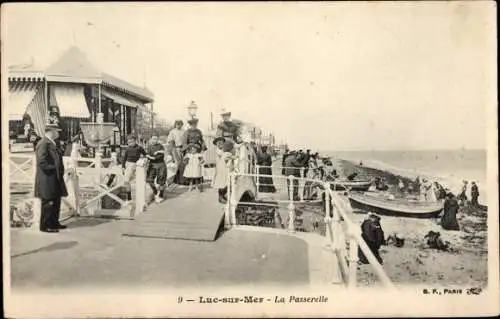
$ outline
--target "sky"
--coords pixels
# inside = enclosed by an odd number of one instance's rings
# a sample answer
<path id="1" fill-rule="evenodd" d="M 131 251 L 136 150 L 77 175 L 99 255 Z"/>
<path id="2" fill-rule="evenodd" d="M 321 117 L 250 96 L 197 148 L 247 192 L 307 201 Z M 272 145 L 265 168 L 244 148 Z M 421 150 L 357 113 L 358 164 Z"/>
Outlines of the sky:
<path id="1" fill-rule="evenodd" d="M 78 46 L 98 69 L 140 86 L 146 85 L 155 95 L 154 107 L 168 122 L 187 117 L 187 107 L 192 99 L 199 107 L 200 128 L 207 129 L 211 111 L 217 123 L 222 107 L 232 111 L 233 117 L 257 124 L 266 132 L 273 132 L 278 142 L 286 141 L 293 147 L 305 147 L 323 150 L 357 150 L 486 149 L 487 119 L 496 105 L 496 79 L 495 12 L 492 2 L 363 3 L 359 2 L 249 3 L 189 3 L 113 4 L 8 4 L 2 6 L 3 57 L 6 65 L 26 63 L 33 59 L 38 67 L 47 67 L 72 45 Z"/>

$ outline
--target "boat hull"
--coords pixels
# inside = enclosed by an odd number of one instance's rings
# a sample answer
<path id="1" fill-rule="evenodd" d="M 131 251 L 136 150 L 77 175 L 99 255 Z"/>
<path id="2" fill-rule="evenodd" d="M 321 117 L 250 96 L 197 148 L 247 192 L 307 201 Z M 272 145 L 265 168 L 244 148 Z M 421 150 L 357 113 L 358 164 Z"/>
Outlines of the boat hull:
<path id="1" fill-rule="evenodd" d="M 341 191 L 346 190 L 346 186 L 348 188 L 352 191 L 361 191 L 359 192 L 367 191 L 370 187 L 372 185 L 372 181 L 367 180 L 369 181 L 341 181 L 337 182 L 335 181 L 331 182 L 331 189 Z"/>
<path id="2" fill-rule="evenodd" d="M 349 199 L 352 208 L 355 209 L 372 212 L 382 215 L 417 218 L 434 218 L 439 215 L 443 208 L 442 203 L 441 202 L 435 203 L 412 203 L 400 201 L 393 201 L 385 199 L 381 199 L 360 194 L 350 194 Z"/>

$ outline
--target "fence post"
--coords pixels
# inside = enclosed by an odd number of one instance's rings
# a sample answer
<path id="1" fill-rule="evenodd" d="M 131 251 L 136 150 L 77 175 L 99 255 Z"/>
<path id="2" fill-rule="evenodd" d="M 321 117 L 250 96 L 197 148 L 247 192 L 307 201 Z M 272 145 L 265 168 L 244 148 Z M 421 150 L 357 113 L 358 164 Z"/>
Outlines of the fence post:
<path id="1" fill-rule="evenodd" d="M 80 215 L 79 198 L 79 178 L 77 169 L 78 167 L 78 158 L 77 143 L 73 143 L 69 161 L 69 166 L 70 172 L 68 190 L 70 200 L 73 205 L 75 210 L 74 214 L 78 216 Z"/>
<path id="2" fill-rule="evenodd" d="M 289 178 L 289 197 L 290 199 L 288 207 L 289 211 L 288 231 L 293 232 L 295 231 L 294 220 L 295 222 L 294 202 L 293 204 L 294 196 L 294 186 L 295 188 L 294 181 L 294 177 L 295 176 L 291 175 L 287 178 Z"/>
<path id="3" fill-rule="evenodd" d="M 35 197 L 35 186 L 36 172 L 37 168 L 36 167 L 37 163 L 36 158 L 36 153 L 34 153 L 32 159 L 32 165 L 33 169 L 32 173 L 33 179 L 33 221 L 31 225 L 31 229 L 38 231 L 40 227 L 41 215 L 42 206 L 40 198 Z"/>
<path id="4" fill-rule="evenodd" d="M 231 160 L 227 160 L 229 161 L 226 163 L 227 171 L 226 184 L 227 190 L 226 195 L 225 216 L 225 220 L 224 218 L 225 224 L 225 228 L 228 229 L 230 228 L 231 224 L 230 216 L 231 208 L 230 200 L 232 191 L 231 178 Z"/>
<path id="5" fill-rule="evenodd" d="M 349 268 L 348 287 L 351 288 L 355 288 L 357 283 L 357 259 L 358 247 L 358 243 L 355 237 L 351 236 L 349 244 Z"/>
<path id="6" fill-rule="evenodd" d="M 329 184 L 330 183 L 324 183 L 323 185 L 325 189 L 325 219 L 324 219 L 326 226 L 326 230 L 327 234 L 326 235 L 328 238 L 330 245 L 332 249 L 335 249 L 335 244 L 334 237 L 336 232 L 332 229 L 332 221 L 330 207 L 331 200 L 330 199 L 330 194 L 328 190 Z"/>
<path id="7" fill-rule="evenodd" d="M 95 154 L 95 166 L 97 183 L 99 186 L 102 182 L 102 174 L 101 170 L 102 162 L 102 154 L 100 148 L 97 148 Z M 94 207 L 89 207 L 88 210 L 90 213 L 90 215 L 95 215 L 97 210 L 100 210 L 102 207 L 102 200 L 98 199 Z"/>
<path id="8" fill-rule="evenodd" d="M 230 221 L 233 226 L 237 224 L 236 217 L 236 212 L 237 202 L 235 188 L 234 190 L 236 183 L 236 176 L 234 172 L 231 172 L 230 177 L 230 183 L 232 188 L 231 195 L 229 198 L 230 204 L 230 212 L 229 210 L 230 216 Z"/>
<path id="9" fill-rule="evenodd" d="M 146 173 L 145 168 L 142 161 L 136 167 L 136 178 L 135 183 L 136 181 L 135 204 L 135 213 L 132 209 L 130 212 L 130 217 L 136 216 L 144 211 L 146 204 Z"/>
<path id="10" fill-rule="evenodd" d="M 258 198 L 259 190 L 260 186 L 259 175 L 259 167 L 261 166 L 257 165 L 256 166 L 256 173 L 255 171 L 256 175 L 256 198 Z"/>
<path id="11" fill-rule="evenodd" d="M 341 250 L 342 243 L 345 245 L 345 242 L 343 243 L 342 242 L 343 238 L 341 232 L 343 231 L 340 222 L 340 216 L 338 210 L 339 209 L 337 206 L 333 205 L 332 210 L 333 215 L 332 220 L 332 225 L 333 223 L 332 229 L 333 233 L 334 249 L 337 250 Z M 332 199 L 329 200 L 333 203 Z"/>
<path id="12" fill-rule="evenodd" d="M 299 179 L 299 194 L 300 202 L 304 202 L 304 198 L 305 186 L 306 182 L 302 179 L 305 178 L 304 173 L 305 173 L 305 169 L 306 168 L 302 167 L 300 169 L 300 175 L 302 178 L 300 181 Z"/>

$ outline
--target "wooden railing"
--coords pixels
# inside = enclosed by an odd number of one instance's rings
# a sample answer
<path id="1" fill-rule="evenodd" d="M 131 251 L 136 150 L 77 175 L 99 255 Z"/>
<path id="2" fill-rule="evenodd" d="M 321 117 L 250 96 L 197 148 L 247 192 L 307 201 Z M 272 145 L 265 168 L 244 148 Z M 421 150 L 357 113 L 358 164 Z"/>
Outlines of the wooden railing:
<path id="1" fill-rule="evenodd" d="M 136 169 L 134 186 L 135 194 L 133 202 L 136 208 L 128 207 L 126 211 L 120 211 L 118 215 L 116 210 L 108 210 L 102 209 L 102 198 L 107 197 L 111 198 L 123 207 L 126 202 L 112 192 L 125 185 L 124 173 L 120 167 L 112 166 L 104 167 L 104 163 L 111 160 L 103 158 L 98 151 L 95 158 L 83 158 L 79 156 L 78 149 L 74 148 L 70 157 L 63 157 L 65 168 L 64 178 L 69 195 L 62 200 L 70 210 L 68 217 L 66 213 L 60 216 L 64 219 L 73 216 L 83 216 L 114 215 L 120 217 L 133 218 L 144 210 L 146 206 L 146 168 L 139 162 Z M 10 171 L 9 169 L 10 184 L 17 183 L 31 185 L 33 190 L 36 170 L 36 159 L 34 154 L 9 154 Z M 33 200 L 33 216 L 30 228 L 37 230 L 39 226 L 41 211 L 41 201 L 32 193 L 27 195 L 29 199 Z M 83 186 L 94 193 L 86 202 L 80 199 L 83 192 Z M 106 176 L 115 175 L 115 184 L 111 187 L 107 187 L 104 182 Z M 87 165 L 80 165 L 83 163 L 90 163 Z"/>
<path id="2" fill-rule="evenodd" d="M 357 286 L 357 271 L 358 247 L 364 254 L 379 279 L 384 286 L 390 289 L 395 288 L 385 271 L 361 236 L 361 229 L 359 225 L 352 222 L 348 215 L 351 213 L 351 208 L 341 197 L 341 193 L 331 189 L 331 184 L 320 180 L 301 177 L 277 175 L 267 175 L 275 181 L 288 182 L 288 200 L 272 200 L 280 204 L 287 204 L 288 212 L 288 223 L 287 228 L 289 232 L 295 232 L 295 206 L 297 202 L 307 202 L 308 200 L 303 197 L 303 192 L 299 189 L 300 200 L 294 200 L 297 190 L 294 195 L 294 187 L 307 183 L 320 185 L 324 192 L 324 209 L 325 215 L 324 220 L 326 227 L 326 238 L 328 245 L 337 258 L 342 276 L 349 289 Z M 226 208 L 227 218 L 232 226 L 237 226 L 237 222 L 235 209 L 240 199 L 235 197 L 235 192 L 231 192 L 242 177 L 252 178 L 256 183 L 258 193 L 258 186 L 259 174 L 257 165 L 252 165 L 253 171 L 247 171 L 243 172 L 232 169 L 228 178 L 229 192 L 229 200 Z M 301 176 L 303 176 L 304 169 L 301 169 Z M 228 169 L 233 167 L 228 163 Z M 275 168 L 282 170 L 282 167 L 273 167 Z"/>
<path id="3" fill-rule="evenodd" d="M 36 158 L 34 154 L 10 153 L 8 161 L 9 161 L 9 183 L 30 184 L 34 184 L 34 180 L 36 171 L 35 169 L 36 165 Z"/>

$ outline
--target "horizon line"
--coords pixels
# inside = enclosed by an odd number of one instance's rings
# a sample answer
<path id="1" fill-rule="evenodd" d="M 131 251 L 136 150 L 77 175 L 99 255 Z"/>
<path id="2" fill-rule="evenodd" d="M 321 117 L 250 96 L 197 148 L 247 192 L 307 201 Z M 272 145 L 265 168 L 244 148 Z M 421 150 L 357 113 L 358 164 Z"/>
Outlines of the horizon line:
<path id="1" fill-rule="evenodd" d="M 433 151 L 486 151 L 489 149 L 485 148 L 434 148 L 430 149 L 334 149 L 324 150 L 322 151 L 341 152 L 410 152 Z"/>

